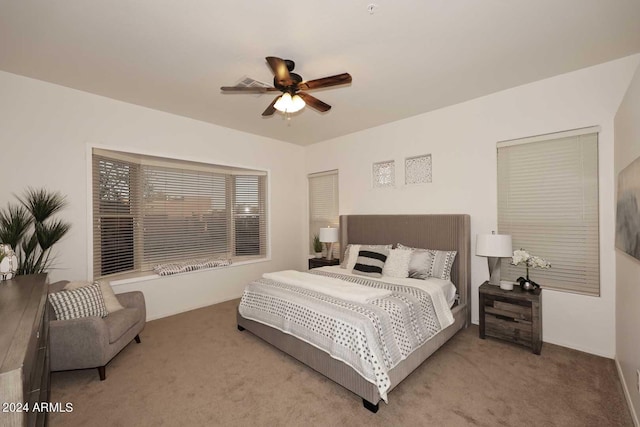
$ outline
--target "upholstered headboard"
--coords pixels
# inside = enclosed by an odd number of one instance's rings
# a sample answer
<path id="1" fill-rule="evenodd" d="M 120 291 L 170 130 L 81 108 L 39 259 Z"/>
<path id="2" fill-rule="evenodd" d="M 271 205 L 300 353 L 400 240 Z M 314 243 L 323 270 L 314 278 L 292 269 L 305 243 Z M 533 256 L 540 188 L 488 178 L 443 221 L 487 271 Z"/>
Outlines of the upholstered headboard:
<path id="1" fill-rule="evenodd" d="M 470 216 L 466 214 L 435 214 L 431 215 L 340 215 L 340 246 L 344 257 L 344 251 L 349 243 L 360 244 L 395 244 L 400 243 L 407 246 L 430 249 L 447 250 L 454 250 L 458 252 L 452 267 L 452 281 L 457 288 L 460 298 L 460 304 L 466 304 L 468 309 L 467 322 L 470 322 L 471 283 Z"/>

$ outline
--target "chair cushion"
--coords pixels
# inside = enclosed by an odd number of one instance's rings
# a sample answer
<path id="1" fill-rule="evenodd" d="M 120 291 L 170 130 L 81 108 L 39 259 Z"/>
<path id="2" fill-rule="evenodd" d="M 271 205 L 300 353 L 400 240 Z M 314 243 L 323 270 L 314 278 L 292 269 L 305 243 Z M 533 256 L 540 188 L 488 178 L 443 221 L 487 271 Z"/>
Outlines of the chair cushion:
<path id="1" fill-rule="evenodd" d="M 131 328 L 140 321 L 141 313 L 138 308 L 124 308 L 108 315 L 108 317 L 104 318 L 109 335 L 109 343 L 113 343 L 119 339 Z"/>
<path id="2" fill-rule="evenodd" d="M 58 320 L 65 320 L 93 316 L 103 317 L 107 315 L 107 312 L 99 285 L 95 284 L 87 286 L 73 290 L 56 292 L 49 294 L 48 299 L 53 307 Z"/>

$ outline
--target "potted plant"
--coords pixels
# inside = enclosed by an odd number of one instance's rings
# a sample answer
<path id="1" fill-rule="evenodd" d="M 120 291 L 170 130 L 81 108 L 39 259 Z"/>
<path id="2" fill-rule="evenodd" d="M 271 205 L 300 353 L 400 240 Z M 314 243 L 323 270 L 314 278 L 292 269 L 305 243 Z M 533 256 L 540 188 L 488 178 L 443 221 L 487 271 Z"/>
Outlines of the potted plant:
<path id="1" fill-rule="evenodd" d="M 318 258 L 322 258 L 322 254 L 323 246 L 321 241 L 320 240 L 319 234 L 315 234 L 313 238 L 313 248 L 315 253 L 315 257 Z"/>
<path id="2" fill-rule="evenodd" d="M 47 272 L 53 260 L 51 252 L 52 246 L 60 240 L 70 229 L 70 224 L 52 216 L 65 207 L 67 203 L 64 196 L 57 192 L 51 192 L 45 189 L 28 188 L 21 197 L 17 197 L 19 204 L 10 204 L 5 208 L 0 210 L 0 242 L 13 248 L 17 259 L 17 268 L 16 275 L 33 274 Z"/>
<path id="3" fill-rule="evenodd" d="M 526 268 L 526 277 L 519 277 L 517 280 L 523 290 L 531 291 L 541 286 L 529 279 L 529 268 L 534 268 L 547 269 L 551 267 L 550 263 L 542 258 L 530 255 L 525 249 L 515 250 L 512 257 L 512 265 L 518 266 L 523 264 Z"/>

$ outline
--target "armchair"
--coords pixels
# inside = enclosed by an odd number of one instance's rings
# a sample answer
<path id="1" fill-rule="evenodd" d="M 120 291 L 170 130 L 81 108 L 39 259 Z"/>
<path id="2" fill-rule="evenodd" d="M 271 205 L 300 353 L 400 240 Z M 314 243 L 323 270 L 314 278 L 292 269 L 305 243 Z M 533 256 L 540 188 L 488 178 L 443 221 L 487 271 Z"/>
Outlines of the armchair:
<path id="1" fill-rule="evenodd" d="M 51 371 L 58 371 L 76 369 L 97 368 L 101 381 L 106 379 L 106 364 L 130 342 L 134 339 L 140 344 L 139 334 L 145 326 L 146 318 L 146 309 L 144 295 L 138 291 L 115 295 L 124 309 L 110 313 L 106 318 L 94 317 L 88 317 L 66 320 L 56 320 L 53 308 L 49 306 L 49 331 L 50 365 Z M 68 281 L 61 281 L 50 285 L 50 293 L 61 291 Z"/>

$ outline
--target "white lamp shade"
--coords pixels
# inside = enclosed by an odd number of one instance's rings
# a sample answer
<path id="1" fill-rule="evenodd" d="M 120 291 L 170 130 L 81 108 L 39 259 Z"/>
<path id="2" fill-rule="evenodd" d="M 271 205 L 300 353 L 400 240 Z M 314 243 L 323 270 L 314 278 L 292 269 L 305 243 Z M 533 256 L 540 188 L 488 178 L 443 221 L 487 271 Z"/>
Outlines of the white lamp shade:
<path id="1" fill-rule="evenodd" d="M 490 234 L 478 234 L 476 242 L 476 255 L 480 256 L 495 257 L 510 257 L 513 255 L 512 248 L 512 238 L 510 235 Z"/>
<path id="2" fill-rule="evenodd" d="M 323 228 L 325 227 L 321 228 L 320 229 L 319 237 L 321 242 L 325 242 L 330 243 L 336 242 L 340 239 L 339 238 L 338 228 L 333 228 L 329 227 Z"/>

